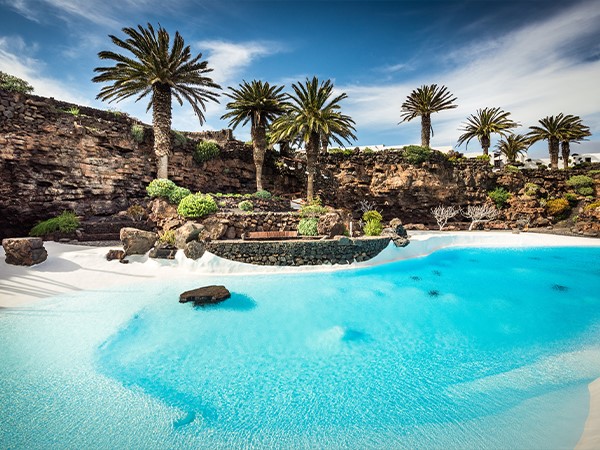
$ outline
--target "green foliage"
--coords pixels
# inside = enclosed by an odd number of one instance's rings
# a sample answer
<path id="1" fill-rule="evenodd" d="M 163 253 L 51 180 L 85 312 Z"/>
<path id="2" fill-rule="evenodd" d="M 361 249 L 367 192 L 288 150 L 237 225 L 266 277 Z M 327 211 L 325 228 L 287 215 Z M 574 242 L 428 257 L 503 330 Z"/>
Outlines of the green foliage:
<path id="1" fill-rule="evenodd" d="M 177 188 L 176 184 L 172 181 L 167 179 L 162 179 L 158 179 L 152 180 L 146 188 L 147 194 L 152 198 L 158 197 L 159 198 L 169 199 L 171 192 Z"/>
<path id="2" fill-rule="evenodd" d="M 369 147 L 367 147 L 361 151 L 364 153 L 367 154 L 373 154 L 374 152 L 374 150 Z"/>
<path id="3" fill-rule="evenodd" d="M 586 187 L 590 187 L 594 185 L 594 180 L 591 178 L 587 176 L 583 175 L 577 175 L 570 177 L 566 182 L 567 185 L 574 188 Z"/>
<path id="4" fill-rule="evenodd" d="M 363 231 L 366 236 L 378 236 L 382 233 L 383 227 L 380 221 L 376 220 L 367 220 L 363 228 Z"/>
<path id="5" fill-rule="evenodd" d="M 338 155 L 349 156 L 353 154 L 353 150 L 348 148 L 343 148 L 345 149 L 339 148 L 328 148 L 328 153 L 334 155 Z"/>
<path id="6" fill-rule="evenodd" d="M 506 172 L 514 173 L 519 172 L 519 170 L 516 166 L 510 165 L 506 165 L 505 164 L 504 169 Z"/>
<path id="7" fill-rule="evenodd" d="M 490 162 L 490 155 L 479 155 L 475 157 L 475 160 L 482 161 Z"/>
<path id="8" fill-rule="evenodd" d="M 238 205 L 238 208 L 242 210 L 242 211 L 249 212 L 253 211 L 253 204 L 252 202 L 248 200 L 243 200 L 245 201 L 241 201 Z"/>
<path id="9" fill-rule="evenodd" d="M 563 198 L 559 198 L 557 199 L 551 199 L 546 202 L 546 210 L 549 215 L 554 217 L 556 220 L 560 220 L 566 218 L 571 210 L 571 206 L 567 200 Z"/>
<path id="10" fill-rule="evenodd" d="M 271 198 L 272 196 L 270 192 L 265 190 L 260 190 L 253 194 L 254 197 L 260 199 L 262 199 L 266 200 Z"/>
<path id="11" fill-rule="evenodd" d="M 191 194 L 190 190 L 186 188 L 177 186 L 174 186 L 169 192 L 167 198 L 169 202 L 175 205 L 178 205 L 182 199 Z"/>
<path id="12" fill-rule="evenodd" d="M 196 162 L 200 164 L 210 160 L 218 157 L 220 153 L 220 149 L 217 142 L 210 140 L 199 142 L 194 150 L 193 157 Z"/>
<path id="13" fill-rule="evenodd" d="M 175 145 L 180 146 L 182 147 L 186 145 L 188 140 L 186 136 L 182 133 L 181 132 L 176 130 L 172 130 L 172 134 L 173 142 Z"/>
<path id="14" fill-rule="evenodd" d="M 300 220 L 298 227 L 298 234 L 305 236 L 318 236 L 317 224 L 318 226 L 318 219 L 315 217 L 308 217 Z"/>
<path id="15" fill-rule="evenodd" d="M 505 205 L 509 198 L 512 195 L 503 188 L 499 187 L 491 191 L 488 192 L 488 196 L 496 205 L 500 209 Z"/>
<path id="16" fill-rule="evenodd" d="M 158 239 L 159 243 L 174 246 L 176 238 L 174 230 L 169 230 L 165 231 L 160 235 Z"/>
<path id="17" fill-rule="evenodd" d="M 126 114 L 121 111 L 120 111 L 115 108 L 109 108 L 108 107 L 107 112 L 116 117 L 120 117 L 123 115 L 125 115 Z"/>
<path id="18" fill-rule="evenodd" d="M 326 213 L 327 213 L 327 208 L 318 204 L 310 204 L 303 206 L 299 212 L 300 216 L 304 218 L 317 218 Z"/>
<path id="19" fill-rule="evenodd" d="M 198 193 L 196 194 L 190 194 L 181 200 L 177 209 L 178 214 L 186 218 L 199 218 L 217 211 L 218 207 L 214 199 L 211 196 Z"/>
<path id="20" fill-rule="evenodd" d="M 429 160 L 432 154 L 431 148 L 414 145 L 410 145 L 403 147 L 403 153 L 404 157 L 410 164 L 417 165 Z"/>
<path id="21" fill-rule="evenodd" d="M 525 195 L 533 197 L 534 196 L 536 196 L 539 190 L 539 186 L 537 184 L 530 182 L 529 182 L 525 184 L 525 189 L 524 191 Z"/>
<path id="22" fill-rule="evenodd" d="M 140 124 L 133 124 L 131 128 L 131 135 L 134 141 L 138 143 L 142 143 L 144 139 L 144 127 Z"/>
<path id="23" fill-rule="evenodd" d="M 595 170 L 590 170 L 586 173 L 588 173 L 588 175 L 592 176 L 600 174 L 600 170 L 594 169 Z"/>
<path id="24" fill-rule="evenodd" d="M 363 221 L 367 222 L 372 221 L 377 221 L 381 222 L 383 218 L 381 214 L 378 211 L 374 210 L 369 210 L 364 213 L 362 217 Z"/>
<path id="25" fill-rule="evenodd" d="M 145 209 L 142 206 L 138 205 L 133 205 L 128 208 L 126 212 L 129 217 L 135 221 L 141 221 L 144 217 L 146 213 Z"/>
<path id="26" fill-rule="evenodd" d="M 576 189 L 577 193 L 583 196 L 592 196 L 590 195 L 594 194 L 594 189 L 593 187 L 583 186 L 585 187 L 580 187 Z"/>
<path id="27" fill-rule="evenodd" d="M 589 211 L 593 210 L 597 208 L 600 208 L 600 201 L 597 201 L 588 205 L 584 208 L 585 211 Z"/>
<path id="28" fill-rule="evenodd" d="M 33 227 L 30 232 L 30 236 L 44 236 L 55 232 L 70 233 L 75 231 L 80 225 L 80 221 L 74 212 L 65 211 L 58 216 L 41 222 L 40 222 Z"/>
<path id="29" fill-rule="evenodd" d="M 80 113 L 79 107 L 73 106 L 66 109 L 61 110 L 66 113 L 70 114 L 74 116 L 78 116 Z"/>
<path id="30" fill-rule="evenodd" d="M 27 94 L 33 92 L 34 88 L 26 81 L 17 77 L 8 74 L 4 72 L 0 71 L 0 88 L 7 91 L 12 92 L 26 93 Z"/>
<path id="31" fill-rule="evenodd" d="M 572 193 L 566 193 L 564 196 L 564 197 L 569 203 L 571 207 L 575 207 L 577 205 L 578 201 L 578 196 Z"/>

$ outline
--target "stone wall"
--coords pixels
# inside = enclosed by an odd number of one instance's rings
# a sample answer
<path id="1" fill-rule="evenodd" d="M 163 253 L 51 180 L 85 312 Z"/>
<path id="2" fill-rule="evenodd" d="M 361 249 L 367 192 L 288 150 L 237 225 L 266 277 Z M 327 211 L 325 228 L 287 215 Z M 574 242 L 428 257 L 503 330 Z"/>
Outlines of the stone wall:
<path id="1" fill-rule="evenodd" d="M 155 157 L 152 148 L 152 128 L 145 125 L 143 142 L 136 142 L 131 133 L 132 125 L 140 123 L 124 114 L 84 107 L 47 98 L 0 91 L 0 237 L 25 235 L 36 222 L 53 216 L 64 210 L 73 210 L 80 216 L 109 215 L 125 209 L 134 201 L 145 197 L 145 186 L 156 176 Z M 227 139 L 232 136 L 229 130 L 218 132 L 188 133 L 190 138 L 184 146 L 175 143 L 169 164 L 171 180 L 194 191 L 251 193 L 255 191 L 255 173 L 251 148 L 238 141 Z M 221 157 L 198 165 L 191 156 L 197 138 L 217 139 L 222 145 Z M 271 155 L 265 164 L 264 175 L 266 188 L 275 192 L 295 183 L 294 179 L 284 179 L 276 173 Z M 66 112 L 69 108 L 79 108 L 77 115 Z"/>
<path id="2" fill-rule="evenodd" d="M 218 213 L 209 217 L 204 221 L 208 224 L 212 224 L 218 221 L 222 226 L 222 233 L 217 239 L 223 238 L 230 239 L 240 239 L 244 233 L 260 231 L 292 231 L 296 230 L 301 217 L 297 213 L 289 212 L 256 212 L 251 214 L 226 212 L 228 213 Z"/>
<path id="3" fill-rule="evenodd" d="M 262 265 L 294 266 L 303 265 L 338 264 L 348 264 L 354 261 L 366 261 L 380 253 L 390 242 L 390 237 L 367 237 L 350 239 L 346 237 L 339 237 L 332 240 L 275 241 L 211 241 L 206 244 L 206 250 L 220 257 L 241 262 Z"/>

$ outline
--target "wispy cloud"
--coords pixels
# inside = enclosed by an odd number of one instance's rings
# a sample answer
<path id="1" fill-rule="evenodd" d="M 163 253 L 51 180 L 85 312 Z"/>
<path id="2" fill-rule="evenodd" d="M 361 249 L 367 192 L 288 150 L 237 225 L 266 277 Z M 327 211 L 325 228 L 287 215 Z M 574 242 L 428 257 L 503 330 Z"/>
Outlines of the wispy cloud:
<path id="1" fill-rule="evenodd" d="M 435 132 L 432 145 L 454 145 L 458 138 L 460 124 L 479 107 L 499 106 L 511 112 L 514 118 L 526 126 L 536 123 L 539 118 L 561 112 L 580 115 L 592 127 L 592 132 L 600 134 L 600 91 L 597 80 L 600 69 L 600 60 L 588 52 L 597 52 L 597 42 L 600 35 L 600 10 L 597 2 L 583 2 L 552 18 L 532 24 L 502 36 L 462 48 L 448 54 L 447 59 L 455 69 L 441 73 L 428 73 L 401 83 L 365 86 L 347 85 L 340 88 L 349 94 L 348 111 L 360 126 L 390 132 L 396 128 L 399 141 L 419 142 L 420 126 L 418 120 L 397 127 L 401 103 L 414 88 L 424 84 L 436 83 L 446 85 L 458 98 L 459 108 L 435 114 L 432 119 Z"/>
<path id="2" fill-rule="evenodd" d="M 0 37 L 0 70 L 28 81 L 35 89 L 34 93 L 41 96 L 52 97 L 82 105 L 90 104 L 86 98 L 77 93 L 73 92 L 70 88 L 58 80 L 43 76 L 45 64 L 37 59 L 27 55 L 26 51 L 28 47 L 21 37 Z"/>

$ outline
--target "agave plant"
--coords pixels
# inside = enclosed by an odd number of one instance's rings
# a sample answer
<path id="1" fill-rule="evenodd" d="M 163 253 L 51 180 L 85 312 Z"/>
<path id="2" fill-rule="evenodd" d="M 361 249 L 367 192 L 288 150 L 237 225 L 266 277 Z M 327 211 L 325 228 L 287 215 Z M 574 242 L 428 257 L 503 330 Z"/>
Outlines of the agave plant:
<path id="1" fill-rule="evenodd" d="M 531 144 L 530 140 L 526 136 L 519 134 L 510 134 L 499 141 L 496 147 L 507 159 L 508 163 L 514 163 L 519 155 L 525 153 Z"/>
<path id="2" fill-rule="evenodd" d="M 448 90 L 446 86 L 438 87 L 436 83 L 432 85 L 424 85 L 412 91 L 405 101 L 401 106 L 401 115 L 402 121 L 399 123 L 410 121 L 419 116 L 421 117 L 421 146 L 426 147 L 430 147 L 430 138 L 433 134 L 433 129 L 431 123 L 431 114 L 437 112 L 458 107 L 453 102 L 457 100 Z"/>
<path id="3" fill-rule="evenodd" d="M 256 187 L 257 191 L 263 190 L 262 179 L 262 169 L 268 144 L 267 139 L 267 128 L 271 122 L 284 112 L 286 94 L 282 93 L 283 86 L 271 85 L 267 82 L 254 80 L 249 83 L 245 81 L 237 88 L 229 88 L 231 92 L 223 94 L 232 99 L 226 106 L 229 111 L 220 118 L 225 119 L 230 119 L 229 125 L 235 128 L 239 125 L 244 125 L 250 122 L 253 148 L 253 155 L 256 171 Z"/>
<path id="4" fill-rule="evenodd" d="M 564 140 L 570 140 L 567 138 L 569 130 L 578 118 L 575 116 L 560 113 L 556 116 L 548 116 L 539 120 L 540 126 L 533 126 L 529 127 L 531 131 L 527 135 L 532 143 L 542 140 L 547 140 L 550 159 L 550 168 L 555 170 L 558 169 L 559 143 Z"/>
<path id="5" fill-rule="evenodd" d="M 110 67 L 98 67 L 93 70 L 99 74 L 92 81 L 112 84 L 103 87 L 96 98 L 108 102 L 119 101 L 137 95 L 136 101 L 150 95 L 147 111 L 152 107 L 154 136 L 154 150 L 157 157 L 157 178 L 168 178 L 168 158 L 171 148 L 171 123 L 172 117 L 171 104 L 173 96 L 181 106 L 184 99 L 191 105 L 201 125 L 204 121 L 205 102 L 210 101 L 217 101 L 219 85 L 205 75 L 213 70 L 208 67 L 207 61 L 201 61 L 201 53 L 193 57 L 189 46 L 186 46 L 180 34 L 176 32 L 172 45 L 169 34 L 162 26 L 155 30 L 149 22 L 146 29 L 139 24 L 137 28 L 123 28 L 122 31 L 129 37 L 124 40 L 112 35 L 109 36 L 114 44 L 130 53 L 130 57 L 111 51 L 102 51 L 98 53 L 99 59 L 115 61 L 115 65 Z"/>
<path id="6" fill-rule="evenodd" d="M 319 149 L 324 135 L 328 136 L 330 140 L 342 146 L 343 140 L 349 143 L 351 139 L 356 139 L 354 132 L 354 121 L 348 116 L 341 113 L 340 102 L 348 96 L 344 93 L 334 96 L 333 92 L 334 86 L 330 80 L 320 82 L 316 76 L 311 79 L 306 79 L 304 83 L 296 83 L 292 85 L 293 93 L 289 97 L 287 112 L 274 121 L 271 128 L 271 142 L 290 141 L 299 137 L 305 146 L 307 159 L 307 197 L 310 201 L 314 195 L 314 180 Z"/>
<path id="7" fill-rule="evenodd" d="M 464 132 L 459 138 L 458 143 L 458 147 L 464 143 L 468 144 L 472 139 L 477 138 L 481 145 L 484 155 L 488 155 L 491 142 L 491 133 L 498 133 L 504 138 L 511 129 L 520 125 L 509 118 L 510 113 L 502 110 L 501 107 L 478 109 L 475 115 L 470 115 L 460 131 Z"/>

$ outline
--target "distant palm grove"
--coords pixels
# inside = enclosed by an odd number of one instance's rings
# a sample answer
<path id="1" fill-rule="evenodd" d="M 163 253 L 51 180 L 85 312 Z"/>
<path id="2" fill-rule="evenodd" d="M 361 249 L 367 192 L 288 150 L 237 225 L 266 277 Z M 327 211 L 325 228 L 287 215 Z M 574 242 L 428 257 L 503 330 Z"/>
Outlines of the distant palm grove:
<path id="1" fill-rule="evenodd" d="M 109 65 L 95 68 L 94 82 L 105 83 L 96 97 L 102 101 L 116 102 L 135 96 L 136 101 L 148 98 L 147 110 L 152 109 L 152 124 L 154 132 L 154 150 L 157 157 L 157 178 L 168 178 L 168 159 L 171 152 L 172 98 L 182 105 L 184 101 L 190 104 L 202 126 L 207 103 L 219 101 L 221 88 L 210 76 L 212 69 L 201 54 L 193 55 L 189 46 L 177 31 L 173 39 L 161 25 L 156 30 L 149 22 L 145 27 L 123 28 L 124 38 L 109 36 L 113 44 L 124 52 L 102 51 L 98 54 L 100 59 L 110 61 Z M 291 84 L 291 93 L 284 92 L 285 86 L 274 85 L 261 80 L 243 81 L 239 86 L 229 87 L 223 95 L 229 99 L 223 117 L 232 129 L 249 124 L 256 172 L 256 190 L 263 191 L 262 168 L 267 150 L 274 144 L 279 144 L 282 151 L 294 144 L 303 147 L 306 152 L 307 199 L 314 197 L 314 180 L 319 154 L 325 152 L 332 142 L 342 146 L 356 140 L 354 119 L 342 113 L 342 101 L 348 97 L 345 93 L 337 93 L 331 80 L 314 77 Z M 500 138 L 496 148 L 512 164 L 536 141 L 547 141 L 551 169 L 558 169 L 560 153 L 564 168 L 568 167 L 571 143 L 580 143 L 592 134 L 579 116 L 561 113 L 543 118 L 525 134 L 516 134 L 512 131 L 521 125 L 511 117 L 511 113 L 497 106 L 478 108 L 461 126 L 457 146 L 468 145 L 474 138 L 478 141 L 484 155 L 488 155 L 493 134 Z M 446 86 L 434 84 L 415 88 L 400 105 L 400 124 L 421 118 L 421 147 L 429 148 L 433 134 L 432 114 L 457 107 L 457 99 Z M 29 83 L 0 71 L 0 88 L 29 94 L 32 89 Z"/>

